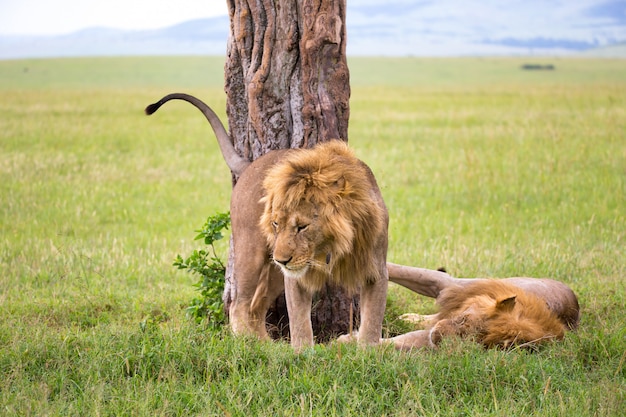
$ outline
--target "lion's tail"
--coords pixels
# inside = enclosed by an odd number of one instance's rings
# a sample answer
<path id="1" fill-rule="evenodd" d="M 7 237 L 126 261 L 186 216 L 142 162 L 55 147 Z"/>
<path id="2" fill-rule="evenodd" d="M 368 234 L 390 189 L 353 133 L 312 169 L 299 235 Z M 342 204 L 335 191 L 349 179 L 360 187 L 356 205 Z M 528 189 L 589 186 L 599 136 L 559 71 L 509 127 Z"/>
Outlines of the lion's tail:
<path id="1" fill-rule="evenodd" d="M 191 104 L 201 111 L 210 124 L 217 138 L 223 157 L 231 171 L 238 177 L 250 163 L 250 162 L 243 158 L 237 153 L 227 132 L 219 118 L 211 108 L 205 103 L 196 97 L 182 93 L 172 93 L 164 97 L 157 102 L 146 107 L 145 112 L 148 115 L 155 113 L 162 105 L 171 100 L 176 99 L 185 101 Z"/>

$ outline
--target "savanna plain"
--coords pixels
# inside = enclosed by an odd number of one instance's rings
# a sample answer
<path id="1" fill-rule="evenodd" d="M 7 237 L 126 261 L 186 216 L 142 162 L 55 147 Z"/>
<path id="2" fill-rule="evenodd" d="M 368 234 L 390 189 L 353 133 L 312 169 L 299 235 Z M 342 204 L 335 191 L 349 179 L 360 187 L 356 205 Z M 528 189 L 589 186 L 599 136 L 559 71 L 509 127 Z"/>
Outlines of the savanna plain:
<path id="1" fill-rule="evenodd" d="M 362 416 L 520 416 L 622 416 L 626 406 L 626 60 L 466 58 L 462 59 L 350 58 L 352 92 L 349 143 L 375 173 L 391 214 L 389 261 L 429 268 L 445 267 L 452 275 L 464 277 L 532 276 L 559 279 L 576 291 L 583 310 L 579 330 L 534 352 L 525 350 L 485 350 L 469 341 L 450 340 L 435 351 L 397 352 L 387 347 L 360 349 L 351 345 L 323 344 L 296 356 L 286 342 L 262 342 L 233 336 L 189 319 L 184 311 L 196 294 L 194 277 L 171 266 L 176 255 L 202 248 L 194 233 L 209 215 L 228 210 L 231 180 L 207 121 L 186 103 L 171 103 L 154 117 L 143 116 L 143 107 L 174 90 L 197 95 L 215 108 L 224 121 L 223 58 L 197 57 L 0 60 L 0 414 L 4 416 L 218 416 Z M 433 301 L 391 285 L 384 332 L 407 328 L 396 319 L 403 312 L 433 313 Z M 519 67 L 526 62 L 554 64 L 554 71 L 523 71 Z M 226 243 L 217 249 L 225 257 Z"/>

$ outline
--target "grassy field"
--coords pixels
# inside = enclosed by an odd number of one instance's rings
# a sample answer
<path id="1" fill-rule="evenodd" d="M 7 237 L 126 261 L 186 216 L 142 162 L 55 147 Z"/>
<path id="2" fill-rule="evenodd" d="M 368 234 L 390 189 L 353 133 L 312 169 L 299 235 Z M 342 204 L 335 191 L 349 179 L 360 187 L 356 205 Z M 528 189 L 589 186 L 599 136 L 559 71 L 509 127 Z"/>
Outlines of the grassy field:
<path id="1" fill-rule="evenodd" d="M 556 71 L 521 71 L 522 59 L 396 59 L 356 58 L 350 59 L 352 92 L 349 142 L 376 174 L 391 214 L 389 260 L 429 268 L 444 266 L 455 276 L 548 276 L 567 282 L 579 296 L 583 315 L 580 330 L 537 352 L 484 350 L 468 342 L 448 342 L 436 352 L 399 353 L 387 348 L 361 350 L 351 346 L 323 345 L 298 356 L 284 343 L 263 343 L 209 331 L 187 319 L 184 310 L 194 295 L 194 278 L 171 267 L 174 257 L 199 247 L 193 237 L 208 215 L 228 209 L 231 179 L 207 124 L 190 106 L 176 102 L 155 117 L 144 117 L 142 108 L 167 92 L 184 91 L 202 97 L 224 116 L 223 58 L 157 57 L 0 61 L 0 270 L 0 415 L 205 416 L 213 415 L 432 416 L 490 415 L 574 416 L 621 416 L 626 406 L 626 60 L 532 60 L 555 65 Z M 433 302 L 396 287 L 390 288 L 389 322 L 400 312 L 433 312 Z"/>

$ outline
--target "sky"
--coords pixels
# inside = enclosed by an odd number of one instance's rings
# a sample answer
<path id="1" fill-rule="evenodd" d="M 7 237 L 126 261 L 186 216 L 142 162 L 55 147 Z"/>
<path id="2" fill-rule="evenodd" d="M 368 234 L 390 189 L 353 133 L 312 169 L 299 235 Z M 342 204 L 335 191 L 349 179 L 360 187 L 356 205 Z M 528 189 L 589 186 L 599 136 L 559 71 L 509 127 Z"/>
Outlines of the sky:
<path id="1" fill-rule="evenodd" d="M 90 27 L 102 27 L 137 30 L 161 28 L 189 20 L 227 14 L 226 0 L 59 0 L 0 0 L 0 35 L 51 35 L 66 34 Z"/>
<path id="2" fill-rule="evenodd" d="M 388 22 L 388 26 L 402 28 L 398 21 L 404 19 L 410 23 L 419 21 L 421 27 L 436 32 L 449 31 L 456 34 L 484 32 L 487 27 L 490 33 L 502 32 L 503 36 L 540 36 L 553 38 L 588 39 L 591 33 L 598 37 L 623 39 L 626 28 L 626 0 L 346 0 L 353 10 L 347 17 L 354 26 L 363 20 L 366 26 Z M 158 29 L 174 25 L 185 21 L 227 14 L 226 0 L 0 0 L 0 36 L 13 35 L 57 35 L 68 34 L 83 29 L 97 27 L 130 30 Z"/>

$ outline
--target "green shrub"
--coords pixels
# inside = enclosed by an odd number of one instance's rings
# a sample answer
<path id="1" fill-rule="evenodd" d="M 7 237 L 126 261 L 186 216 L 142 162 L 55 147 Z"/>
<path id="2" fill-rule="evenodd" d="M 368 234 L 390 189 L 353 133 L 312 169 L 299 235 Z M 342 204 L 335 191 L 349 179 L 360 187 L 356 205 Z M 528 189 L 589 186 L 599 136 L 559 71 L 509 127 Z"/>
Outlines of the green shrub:
<path id="1" fill-rule="evenodd" d="M 220 328 L 225 322 L 226 317 L 222 298 L 222 294 L 224 290 L 225 266 L 216 253 L 214 243 L 223 238 L 222 230 L 228 229 L 230 222 L 230 213 L 220 213 L 209 217 L 201 229 L 197 230 L 198 234 L 194 240 L 203 239 L 209 249 L 194 250 L 191 255 L 184 259 L 178 254 L 173 265 L 179 269 L 187 269 L 190 273 L 200 275 L 199 281 L 194 285 L 200 293 L 199 297 L 193 299 L 187 310 L 188 315 L 199 323 L 206 319 L 211 327 Z"/>

